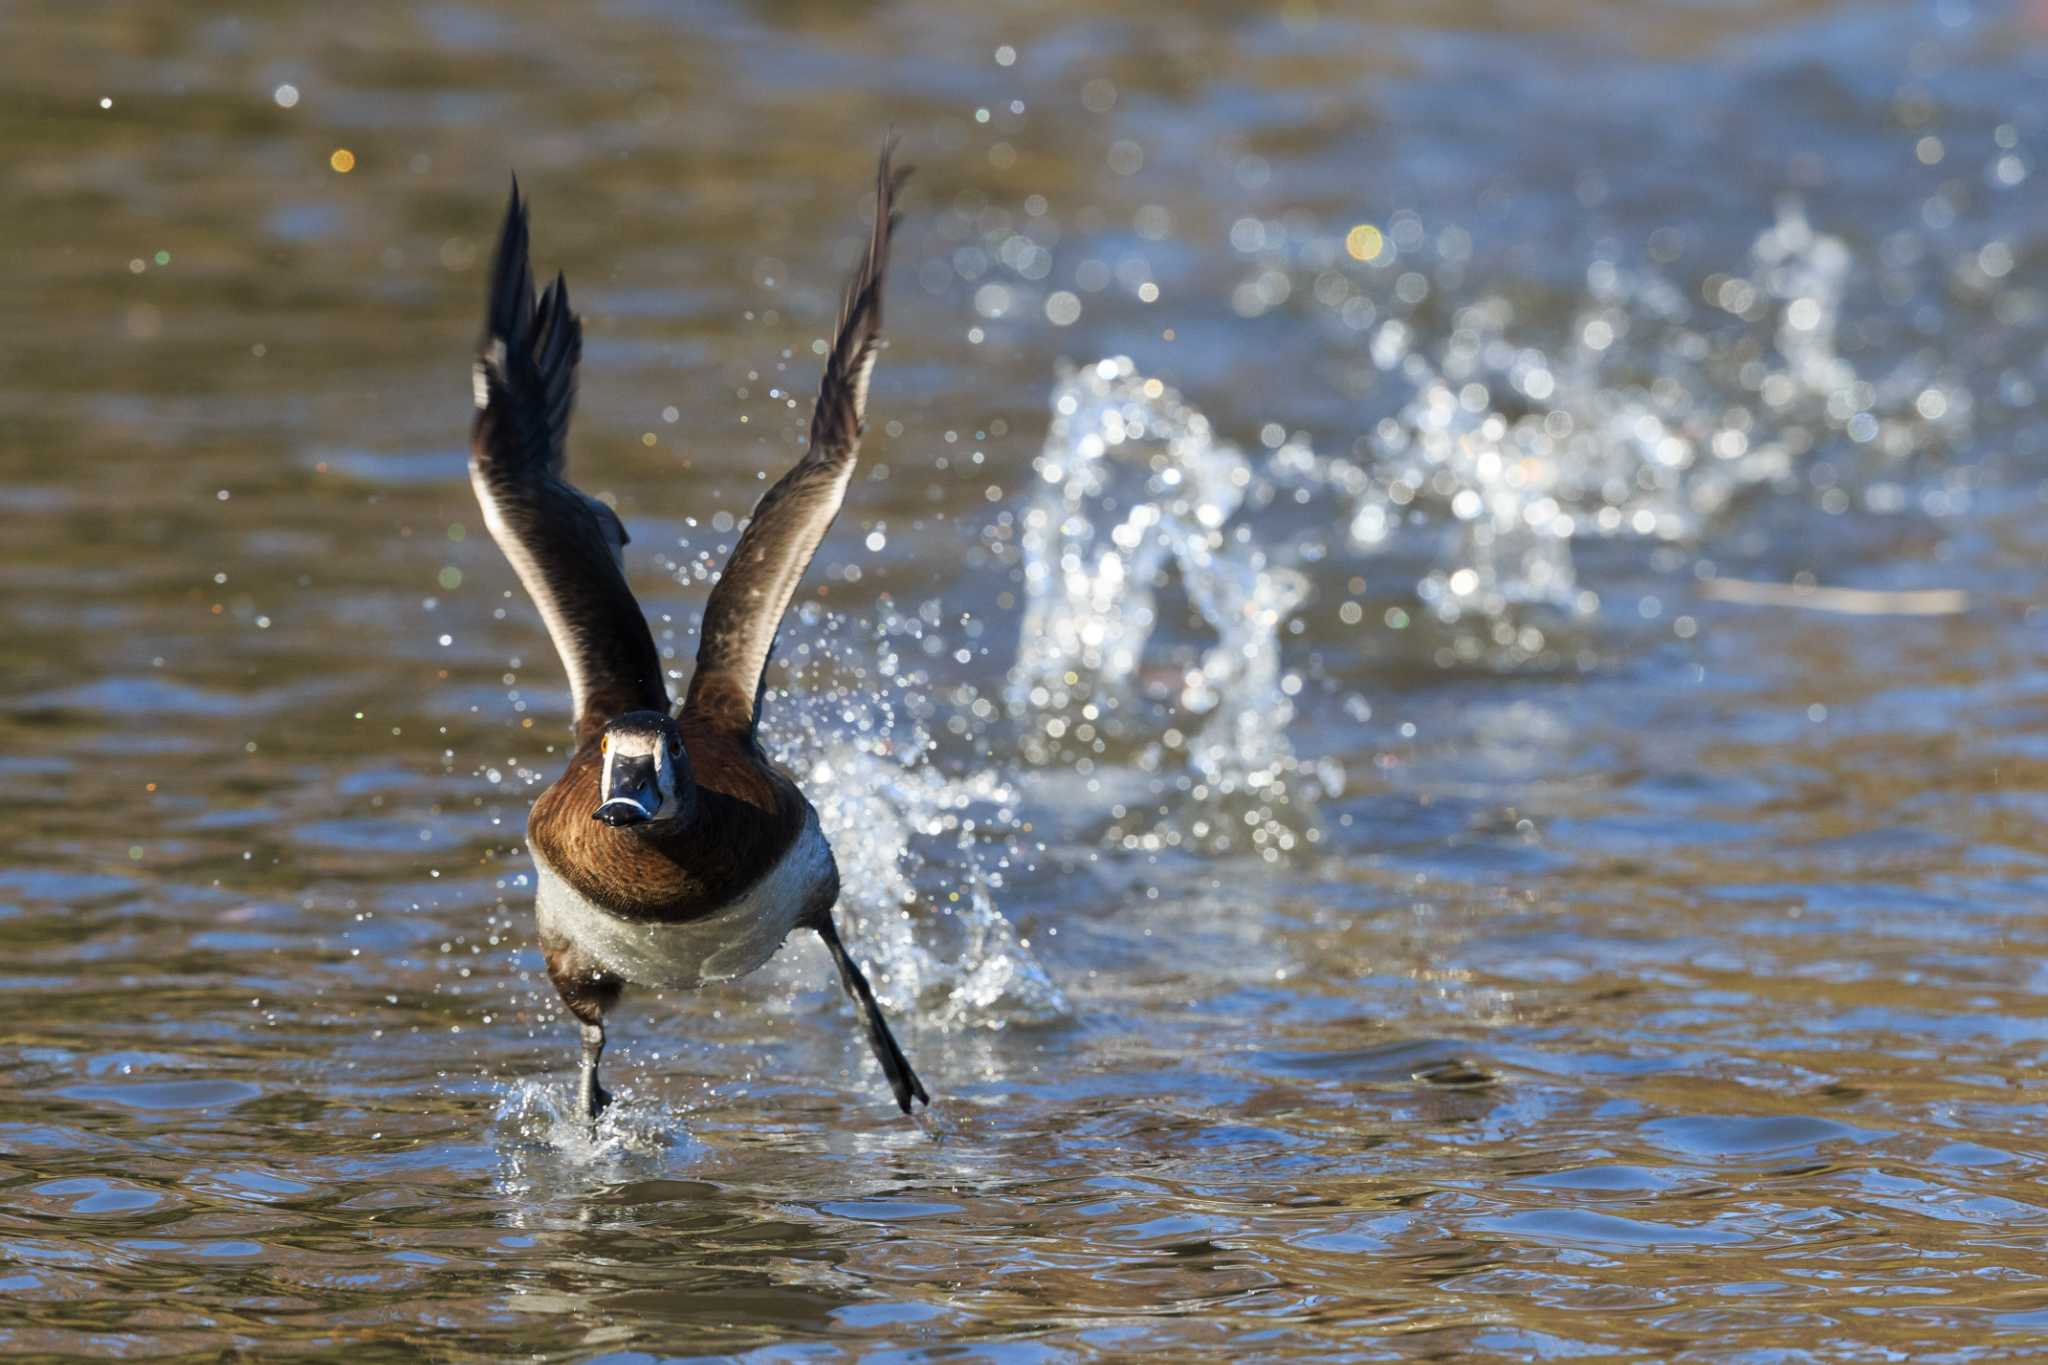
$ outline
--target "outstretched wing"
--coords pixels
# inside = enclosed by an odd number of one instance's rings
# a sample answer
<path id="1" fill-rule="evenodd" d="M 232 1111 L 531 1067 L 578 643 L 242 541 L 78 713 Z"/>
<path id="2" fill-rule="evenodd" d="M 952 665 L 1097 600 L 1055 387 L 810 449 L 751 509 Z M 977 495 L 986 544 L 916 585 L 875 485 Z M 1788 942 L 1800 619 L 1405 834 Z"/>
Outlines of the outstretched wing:
<path id="1" fill-rule="evenodd" d="M 875 213 L 868 250 L 848 287 L 812 419 L 808 449 L 800 461 L 760 499 L 706 604 L 696 668 L 684 705 L 719 729 L 751 736 L 756 726 L 766 664 L 782 619 L 802 575 L 838 513 L 857 458 L 870 376 L 880 340 L 881 300 L 892 232 L 899 220 L 893 201 L 909 169 L 892 169 L 893 137 L 882 151 L 877 172 Z"/>
<path id="2" fill-rule="evenodd" d="M 537 303 L 528 255 L 528 214 L 515 181 L 492 267 L 485 332 L 474 370 L 475 419 L 472 431 L 470 474 L 486 524 L 540 612 L 571 684 L 579 741 L 622 711 L 668 707 L 659 656 L 620 566 L 627 533 L 613 510 L 577 490 L 564 479 L 565 443 L 581 350 L 581 322 L 570 310 L 565 281 L 559 274 Z"/>

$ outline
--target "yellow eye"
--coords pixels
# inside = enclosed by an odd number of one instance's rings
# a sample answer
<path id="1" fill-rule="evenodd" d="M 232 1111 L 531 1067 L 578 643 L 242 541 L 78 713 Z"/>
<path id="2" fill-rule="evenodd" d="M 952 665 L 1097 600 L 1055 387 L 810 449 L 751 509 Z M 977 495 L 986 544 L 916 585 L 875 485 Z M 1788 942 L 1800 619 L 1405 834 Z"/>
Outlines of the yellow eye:
<path id="1" fill-rule="evenodd" d="M 601 737 L 600 749 L 601 753 L 608 753 L 609 747 L 609 735 L 607 734 Z"/>

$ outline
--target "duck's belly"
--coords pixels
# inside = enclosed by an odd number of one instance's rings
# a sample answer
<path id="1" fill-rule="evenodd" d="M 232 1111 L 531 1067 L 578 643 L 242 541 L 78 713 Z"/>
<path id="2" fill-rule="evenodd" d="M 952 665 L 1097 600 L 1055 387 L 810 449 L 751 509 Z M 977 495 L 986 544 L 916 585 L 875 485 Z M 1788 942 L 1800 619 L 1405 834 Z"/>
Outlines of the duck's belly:
<path id="1" fill-rule="evenodd" d="M 713 914 L 684 923 L 666 924 L 624 920 L 583 897 L 534 851 L 538 880 L 537 917 L 542 936 L 566 938 L 608 971 L 628 982 L 649 987 L 686 989 L 743 976 L 765 964 L 799 922 L 823 886 L 836 874 L 831 854 L 813 813 L 808 817 L 800 837 L 776 866 L 747 892 Z"/>

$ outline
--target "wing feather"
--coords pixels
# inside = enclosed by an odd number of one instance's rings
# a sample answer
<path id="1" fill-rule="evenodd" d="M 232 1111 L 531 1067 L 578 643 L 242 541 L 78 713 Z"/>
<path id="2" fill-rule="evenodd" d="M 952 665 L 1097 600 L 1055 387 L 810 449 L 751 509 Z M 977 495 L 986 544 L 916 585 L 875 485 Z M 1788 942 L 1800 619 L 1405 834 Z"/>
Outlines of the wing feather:
<path id="1" fill-rule="evenodd" d="M 625 529 L 613 510 L 575 488 L 565 477 L 566 440 L 581 353 L 581 325 L 570 306 L 566 280 L 559 274 L 536 302 L 529 258 L 527 210 L 515 183 L 493 263 L 485 331 L 474 373 L 475 418 L 472 431 L 470 474 L 485 522 L 538 609 L 569 678 L 579 739 L 587 739 L 615 714 L 636 709 L 665 709 L 669 704 L 658 653 L 622 570 Z"/>
<path id="2" fill-rule="evenodd" d="M 811 421 L 808 449 L 799 462 L 760 499 L 706 604 L 696 668 L 683 707 L 725 732 L 752 735 L 758 723 L 760 695 L 775 636 L 801 577 L 838 513 L 857 460 L 870 379 L 880 343 L 881 303 L 893 230 L 901 219 L 893 204 L 909 168 L 893 168 L 894 138 L 883 147 L 877 171 L 875 212 L 867 251 L 848 286 Z"/>

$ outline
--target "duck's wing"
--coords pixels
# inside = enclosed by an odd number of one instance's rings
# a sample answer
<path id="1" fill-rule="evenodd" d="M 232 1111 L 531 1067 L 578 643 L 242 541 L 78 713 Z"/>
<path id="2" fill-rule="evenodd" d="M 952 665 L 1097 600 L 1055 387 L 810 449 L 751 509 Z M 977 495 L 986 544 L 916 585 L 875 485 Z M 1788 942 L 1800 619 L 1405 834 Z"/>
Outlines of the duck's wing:
<path id="1" fill-rule="evenodd" d="M 527 210 L 515 181 L 491 271 L 485 332 L 474 370 L 475 419 L 472 429 L 470 475 L 486 524 L 539 610 L 569 679 L 579 740 L 588 738 L 616 714 L 637 709 L 666 710 L 668 699 L 658 652 L 620 566 L 627 535 L 615 512 L 569 484 L 564 476 L 565 444 L 581 351 L 581 322 L 570 310 L 565 280 L 559 275 L 537 302 L 529 260 Z"/>
<path id="2" fill-rule="evenodd" d="M 882 150 L 877 173 L 875 213 L 868 250 L 848 287 L 812 419 L 808 450 L 798 463 L 760 499 L 706 604 L 696 668 L 683 707 L 724 732 L 752 735 L 756 726 L 765 669 L 779 626 L 800 579 L 839 510 L 858 455 L 870 377 L 880 339 L 881 301 L 892 232 L 899 219 L 893 201 L 908 170 L 892 168 L 893 138 Z"/>

